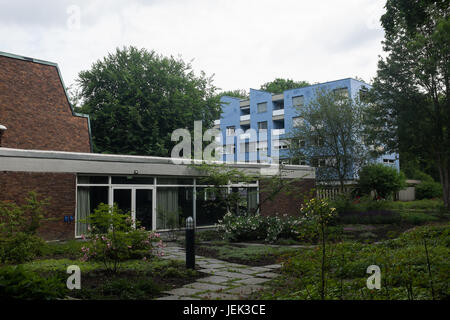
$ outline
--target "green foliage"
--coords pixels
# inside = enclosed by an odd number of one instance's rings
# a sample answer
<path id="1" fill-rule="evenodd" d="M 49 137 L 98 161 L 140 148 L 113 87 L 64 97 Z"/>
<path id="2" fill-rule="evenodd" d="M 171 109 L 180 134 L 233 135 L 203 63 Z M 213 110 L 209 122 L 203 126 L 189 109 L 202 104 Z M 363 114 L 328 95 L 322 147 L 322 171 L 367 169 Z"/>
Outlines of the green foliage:
<path id="1" fill-rule="evenodd" d="M 54 276 L 46 278 L 32 272 L 27 271 L 21 266 L 13 266 L 11 267 L 4 267 L 0 269 L 0 300 L 8 299 L 45 300 L 55 299 L 64 297 L 64 294 L 66 290 L 64 278 Z"/>
<path id="2" fill-rule="evenodd" d="M 49 199 L 45 199 L 39 200 L 37 192 L 31 191 L 25 199 L 24 204 L 20 205 L 20 206 L 14 203 L 4 201 L 0 202 L 0 237 L 8 237 L 18 232 L 22 232 L 33 235 L 36 234 L 42 220 L 46 219 L 46 214 L 45 209 L 49 204 Z"/>
<path id="3" fill-rule="evenodd" d="M 373 190 L 375 193 L 375 198 L 381 198 L 386 199 L 402 189 L 406 186 L 405 181 L 405 177 L 402 172 L 398 172 L 395 168 L 381 164 L 371 164 L 362 168 L 359 174 L 358 187 L 363 194 L 370 194 Z"/>
<path id="4" fill-rule="evenodd" d="M 450 110 L 449 106 L 450 78 L 449 56 L 450 50 L 450 22 L 448 1 L 424 1 L 388 0 L 385 7 L 386 11 L 381 20 L 385 33 L 383 48 L 386 57 L 379 59 L 377 77 L 373 80 L 372 103 L 366 118 L 368 125 L 367 141 L 376 146 L 383 146 L 385 151 L 398 151 L 402 154 L 414 155 L 418 159 L 434 164 L 436 171 L 440 172 L 441 184 L 446 191 L 443 195 L 444 205 L 449 209 L 450 197 L 450 139 L 449 130 Z"/>
<path id="5" fill-rule="evenodd" d="M 162 56 L 153 51 L 131 47 L 124 47 L 94 63 L 90 70 L 80 72 L 78 83 L 82 89 L 80 95 L 84 104 L 78 111 L 89 114 L 92 126 L 92 135 L 95 152 L 160 156 L 170 156 L 170 151 L 175 143 L 171 141 L 171 133 L 177 128 L 186 128 L 193 131 L 194 120 L 204 120 L 204 126 L 209 127 L 215 119 L 219 119 L 220 111 L 219 99 L 215 93 L 216 89 L 212 84 L 212 77 L 208 77 L 202 72 L 199 76 L 195 75 L 191 65 L 178 58 Z"/>
<path id="6" fill-rule="evenodd" d="M 102 285 L 102 291 L 104 295 L 117 297 L 120 299 L 128 300 L 143 299 L 149 296 L 154 296 L 158 294 L 161 290 L 160 286 L 155 283 L 152 279 L 131 279 L 133 280 L 120 278 L 108 281 Z"/>
<path id="7" fill-rule="evenodd" d="M 36 192 L 30 192 L 22 205 L 17 205 L 16 203 L 4 202 L 0 202 L 0 263 L 20 263 L 31 260 L 40 255 L 45 245 L 43 240 L 36 236 L 42 220 L 46 219 L 46 214 L 45 209 L 49 203 L 48 199 L 40 200 Z"/>
<path id="8" fill-rule="evenodd" d="M 442 197 L 442 185 L 439 183 L 432 181 L 425 181 L 415 186 L 415 190 L 416 198 L 420 200 L 423 199 L 429 199 L 438 198 Z"/>
<path id="9" fill-rule="evenodd" d="M 269 242 L 274 242 L 278 239 L 282 238 L 287 239 L 289 238 L 294 239 L 298 237 L 298 229 L 302 222 L 302 218 L 284 215 L 283 217 L 273 216 L 263 216 L 259 214 L 254 215 L 236 216 L 231 213 L 227 213 L 219 222 L 218 227 L 219 232 L 223 232 L 223 237 L 228 240 L 233 241 L 246 241 L 263 240 Z"/>
<path id="10" fill-rule="evenodd" d="M 226 96 L 238 98 L 243 99 L 247 99 L 249 98 L 249 94 L 245 90 L 241 89 L 235 89 L 237 90 L 232 90 L 220 92 L 218 95 L 220 97 Z"/>
<path id="11" fill-rule="evenodd" d="M 449 254 L 450 224 L 446 225 L 419 227 L 402 235 L 397 239 L 390 240 L 377 244 L 346 243 L 330 244 L 328 258 L 325 268 L 327 272 L 327 278 L 326 299 L 357 300 L 397 300 L 448 299 L 450 293 L 448 272 L 450 265 L 448 258 Z M 252 298 L 273 299 L 321 299 L 320 277 L 322 265 L 321 252 L 317 249 L 295 251 L 284 258 L 282 271 L 283 276 L 272 282 L 271 286 Z M 369 290 L 366 286 L 367 275 L 366 270 L 369 265 L 378 265 L 382 273 L 380 290 Z"/>
<path id="12" fill-rule="evenodd" d="M 82 261 L 93 260 L 101 261 L 109 272 L 117 272 L 120 262 L 132 259 L 142 259 L 147 261 L 152 259 L 158 254 L 162 254 L 163 244 L 159 234 L 152 231 L 149 232 L 143 227 L 135 229 L 130 218 L 130 214 L 122 214 L 116 204 L 112 207 L 105 204 L 100 204 L 89 217 L 87 221 L 89 224 L 89 232 L 87 236 L 91 240 L 80 249 L 83 253 Z"/>
<path id="13" fill-rule="evenodd" d="M 287 90 L 305 87 L 310 86 L 310 83 L 309 83 L 305 81 L 295 81 L 291 79 L 276 78 L 276 79 L 270 82 L 268 82 L 262 85 L 260 89 L 264 91 L 270 92 L 276 94 L 282 93 Z"/>
<path id="14" fill-rule="evenodd" d="M 339 181 L 343 189 L 344 181 L 352 178 L 354 173 L 368 160 L 368 151 L 361 139 L 364 131 L 362 116 L 365 107 L 364 103 L 347 98 L 328 90 L 317 90 L 316 98 L 308 104 L 297 108 L 298 115 L 304 120 L 303 124 L 292 129 L 289 138 L 294 141 L 305 141 L 304 147 L 298 143 L 292 144 L 289 151 L 292 158 L 303 159 L 317 168 L 317 179 L 324 181 Z M 324 164 L 318 165 L 318 159 L 322 159 L 327 158 Z"/>
<path id="15" fill-rule="evenodd" d="M 0 239 L 0 263 L 13 263 L 15 264 L 33 260 L 36 257 L 41 255 L 43 249 L 46 245 L 44 241 L 40 238 L 34 235 L 29 234 L 21 232 L 14 234 L 7 238 Z"/>

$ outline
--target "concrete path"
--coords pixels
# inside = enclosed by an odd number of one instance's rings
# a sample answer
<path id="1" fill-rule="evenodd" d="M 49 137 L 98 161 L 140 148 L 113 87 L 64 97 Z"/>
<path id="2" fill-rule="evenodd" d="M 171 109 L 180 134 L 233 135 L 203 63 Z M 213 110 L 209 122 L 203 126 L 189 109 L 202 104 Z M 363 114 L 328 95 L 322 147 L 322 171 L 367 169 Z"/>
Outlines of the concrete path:
<path id="1" fill-rule="evenodd" d="M 196 256 L 196 264 L 201 268 L 199 271 L 207 274 L 208 276 L 197 280 L 196 282 L 169 291 L 165 291 L 166 296 L 156 299 L 159 300 L 231 300 L 245 299 L 253 292 L 262 289 L 265 283 L 271 279 L 277 277 L 279 274 L 272 272 L 282 266 L 278 264 L 269 265 L 262 267 L 255 267 L 239 264 L 231 263 L 216 259 Z M 173 245 L 164 248 L 165 254 L 164 258 L 168 259 L 185 260 L 185 251 L 180 247 Z"/>

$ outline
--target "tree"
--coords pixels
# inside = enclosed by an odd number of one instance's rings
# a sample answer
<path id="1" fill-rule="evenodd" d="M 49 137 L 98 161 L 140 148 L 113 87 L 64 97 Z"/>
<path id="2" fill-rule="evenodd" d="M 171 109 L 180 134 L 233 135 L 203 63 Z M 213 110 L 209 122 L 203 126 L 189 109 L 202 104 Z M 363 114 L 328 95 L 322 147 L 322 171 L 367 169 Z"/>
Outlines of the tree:
<path id="1" fill-rule="evenodd" d="M 375 198 L 381 197 L 381 198 L 385 199 L 397 192 L 401 190 L 406 186 L 404 173 L 398 172 L 396 168 L 390 167 L 380 163 L 376 164 L 371 164 L 364 167 L 359 173 L 358 188 L 365 194 L 369 194 L 373 191 L 375 191 Z"/>
<path id="2" fill-rule="evenodd" d="M 309 104 L 298 109 L 298 113 L 303 122 L 293 129 L 290 135 L 291 143 L 290 153 L 291 158 L 299 158 L 307 161 L 318 168 L 317 173 L 317 179 L 324 181 L 339 181 L 341 189 L 343 191 L 345 181 L 353 178 L 352 174 L 368 161 L 368 150 L 362 140 L 364 129 L 362 116 L 365 104 L 343 97 L 332 91 L 318 90 L 315 99 Z"/>
<path id="3" fill-rule="evenodd" d="M 178 128 L 185 128 L 193 130 L 195 120 L 203 120 L 206 127 L 210 126 L 214 119 L 218 119 L 220 112 L 219 98 L 215 94 L 216 89 L 212 84 L 212 78 L 208 78 L 202 71 L 201 76 L 196 76 L 190 64 L 172 57 L 165 57 L 154 52 L 132 47 L 124 47 L 94 63 L 90 70 L 80 72 L 78 82 L 81 88 L 81 95 L 83 102 L 80 112 L 90 114 L 94 147 L 95 152 L 165 156 L 170 156 L 171 146 L 175 145 L 171 140 L 171 132 Z"/>
<path id="4" fill-rule="evenodd" d="M 260 89 L 269 92 L 277 94 L 281 93 L 287 90 L 305 87 L 310 86 L 310 83 L 309 83 L 305 81 L 295 81 L 291 79 L 276 78 L 274 81 L 268 82 L 262 85 Z"/>
<path id="5" fill-rule="evenodd" d="M 369 128 L 368 139 L 375 145 L 383 145 L 386 151 L 400 152 L 400 154 L 414 154 L 419 158 L 434 163 L 439 172 L 439 176 L 443 189 L 443 198 L 445 206 L 448 210 L 450 203 L 450 39 L 450 22 L 448 1 L 428 0 L 415 1 L 403 0 L 388 0 L 386 4 L 386 12 L 381 19 L 385 34 L 383 50 L 387 53 L 387 57 L 379 60 L 377 74 L 371 92 L 372 107 L 368 109 L 367 123 Z"/>
<path id="6" fill-rule="evenodd" d="M 244 99 L 248 99 L 249 97 L 249 96 L 248 92 L 242 89 L 237 89 L 235 90 L 223 91 L 218 94 L 219 98 L 225 96 L 235 97 L 237 98 Z"/>

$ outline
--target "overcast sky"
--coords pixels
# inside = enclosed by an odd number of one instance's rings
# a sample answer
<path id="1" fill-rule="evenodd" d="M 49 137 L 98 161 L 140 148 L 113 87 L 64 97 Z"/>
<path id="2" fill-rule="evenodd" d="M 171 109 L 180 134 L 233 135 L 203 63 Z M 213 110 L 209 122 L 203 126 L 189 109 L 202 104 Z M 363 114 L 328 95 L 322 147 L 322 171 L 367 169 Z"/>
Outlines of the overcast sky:
<path id="1" fill-rule="evenodd" d="M 192 60 L 193 69 L 198 73 L 202 70 L 209 75 L 214 74 L 214 84 L 224 90 L 258 88 L 264 83 L 279 77 L 312 82 L 322 82 L 357 76 L 369 81 L 375 76 L 378 58 L 382 53 L 381 43 L 384 33 L 379 23 L 385 0 L 280 0 L 276 1 L 258 0 L 56 0 L 23 1 L 0 0 L 0 50 L 59 63 L 66 86 L 74 83 L 79 71 L 90 68 L 93 62 L 120 47 L 127 45 L 142 47 L 166 55 L 180 56 L 186 61 Z"/>

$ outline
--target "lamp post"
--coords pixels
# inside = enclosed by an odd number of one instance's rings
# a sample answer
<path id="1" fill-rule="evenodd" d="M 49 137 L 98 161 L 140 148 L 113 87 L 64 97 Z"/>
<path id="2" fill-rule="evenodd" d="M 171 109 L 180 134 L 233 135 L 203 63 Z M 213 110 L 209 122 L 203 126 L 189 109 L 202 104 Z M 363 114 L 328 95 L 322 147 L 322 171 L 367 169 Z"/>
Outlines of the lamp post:
<path id="1" fill-rule="evenodd" d="M 192 217 L 188 217 L 186 220 L 186 228 L 185 232 L 186 236 L 186 268 L 195 269 L 195 229 L 194 222 Z"/>
<path id="2" fill-rule="evenodd" d="M 7 130 L 7 127 L 3 125 L 0 124 L 0 146 L 1 148 L 2 137 L 3 133 Z"/>

